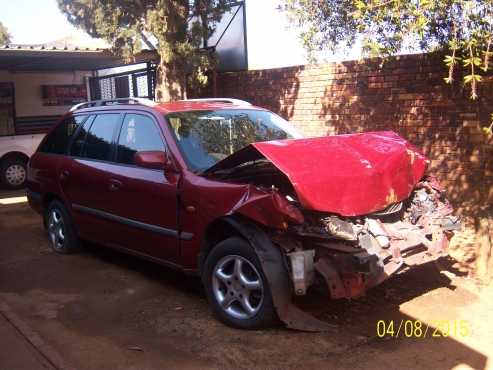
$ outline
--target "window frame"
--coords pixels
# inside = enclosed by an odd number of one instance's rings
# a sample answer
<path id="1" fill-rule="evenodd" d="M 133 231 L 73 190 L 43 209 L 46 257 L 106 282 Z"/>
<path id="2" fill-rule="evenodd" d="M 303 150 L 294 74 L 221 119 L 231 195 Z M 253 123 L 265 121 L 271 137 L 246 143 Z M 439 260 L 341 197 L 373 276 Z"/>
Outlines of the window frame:
<path id="1" fill-rule="evenodd" d="M 120 166 L 156 171 L 161 171 L 165 170 L 147 168 L 134 164 L 123 163 L 117 161 L 119 140 L 122 131 L 126 116 L 130 114 L 135 115 L 141 115 L 150 118 L 154 125 L 160 137 L 164 147 L 164 152 L 166 156 L 170 155 L 169 145 L 168 144 L 166 138 L 158 121 L 154 115 L 149 113 L 145 111 L 131 110 L 125 110 L 121 121 L 117 130 L 118 134 L 116 136 L 114 144 L 113 163 Z"/>
<path id="2" fill-rule="evenodd" d="M 99 162 L 106 163 L 115 163 L 115 155 L 116 151 L 115 146 L 115 138 L 121 127 L 125 113 L 126 112 L 120 111 L 101 111 L 87 112 L 88 116 L 94 116 L 89 126 L 82 146 L 79 155 L 74 155 L 70 154 L 70 150 L 67 151 L 68 155 L 71 157 L 83 160 Z M 86 146 L 87 135 L 92 127 L 98 116 L 105 115 L 108 114 L 116 114 L 119 116 L 117 122 L 113 131 L 112 137 L 110 143 L 110 152 L 109 159 L 102 159 L 90 158 L 82 155 L 85 144 Z M 73 139 L 75 136 L 84 125 L 80 125 L 75 133 L 74 132 Z M 73 142 L 72 140 L 69 150 L 71 149 Z"/>
<path id="3" fill-rule="evenodd" d="M 79 125 L 79 126 L 73 134 L 68 147 L 67 154 L 68 156 L 75 157 L 79 157 L 79 156 L 71 154 L 72 148 L 73 145 L 77 136 L 89 119 L 92 121 L 88 123 L 88 131 L 97 115 L 98 114 L 88 114 L 87 117 L 82 124 Z M 83 143 L 81 149 L 81 151 L 84 146 L 87 135 L 87 131 L 85 137 L 84 135 Z"/>
<path id="4" fill-rule="evenodd" d="M 65 156 L 69 155 L 73 140 L 75 136 L 91 114 L 84 113 L 82 114 L 71 114 L 70 116 L 66 116 L 62 117 L 58 123 L 48 132 L 40 143 L 36 152 L 46 155 Z M 76 118 L 81 116 L 85 118 L 80 123 L 76 123 L 76 127 L 74 131 L 70 137 L 63 153 L 56 153 L 44 151 L 43 152 L 42 148 L 50 138 L 52 138 L 53 133 L 62 125 L 63 125 L 66 120 L 71 119 L 75 120 Z"/>

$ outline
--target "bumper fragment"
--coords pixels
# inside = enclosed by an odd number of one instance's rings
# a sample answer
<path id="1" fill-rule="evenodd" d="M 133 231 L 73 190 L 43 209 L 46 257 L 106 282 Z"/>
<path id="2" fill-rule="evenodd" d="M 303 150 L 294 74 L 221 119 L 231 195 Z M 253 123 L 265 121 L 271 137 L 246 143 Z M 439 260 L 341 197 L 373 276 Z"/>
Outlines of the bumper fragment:
<path id="1" fill-rule="evenodd" d="M 332 299 L 345 298 L 356 298 L 361 296 L 369 289 L 381 283 L 393 275 L 413 267 L 433 261 L 447 254 L 449 238 L 446 231 L 433 236 L 431 242 L 426 236 L 413 234 L 413 236 L 405 240 L 391 240 L 389 247 L 377 254 L 372 254 L 365 252 L 358 254 L 348 254 L 326 255 L 320 256 L 315 265 L 315 269 L 325 280 Z"/>
<path id="2" fill-rule="evenodd" d="M 420 182 L 404 207 L 402 203 L 397 207 L 392 206 L 383 212 L 368 215 L 355 220 L 348 219 L 337 221 L 337 217 L 329 217 L 322 219 L 328 232 L 332 231 L 332 235 L 351 243 L 351 239 L 347 235 L 357 235 L 357 241 L 352 246 L 359 248 L 359 252 L 342 253 L 340 248 L 334 248 L 335 244 L 328 241 L 323 243 L 325 251 L 317 254 L 315 269 L 325 280 L 332 298 L 356 298 L 364 294 L 366 290 L 378 285 L 394 274 L 402 272 L 410 268 L 430 262 L 447 254 L 449 243 L 454 231 L 461 228 L 460 219 L 452 215 L 453 209 L 444 197 L 444 192 L 435 178 L 429 177 Z M 345 235 L 340 235 L 344 225 Z"/>

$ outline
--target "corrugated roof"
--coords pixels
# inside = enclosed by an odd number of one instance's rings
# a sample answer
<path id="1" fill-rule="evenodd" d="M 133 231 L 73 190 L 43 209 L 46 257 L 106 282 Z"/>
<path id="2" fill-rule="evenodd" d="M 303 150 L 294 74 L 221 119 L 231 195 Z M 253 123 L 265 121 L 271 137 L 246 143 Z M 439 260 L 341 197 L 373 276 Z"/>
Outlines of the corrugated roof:
<path id="1" fill-rule="evenodd" d="M 71 35 L 47 43 L 29 44 L 23 44 L 13 43 L 2 46 L 0 49 L 21 50 L 34 51 L 38 50 L 43 51 L 60 51 L 85 52 L 83 51 L 93 52 L 104 51 L 109 49 L 108 43 L 100 39 L 94 39 L 87 37 L 83 38 L 78 35 Z"/>
<path id="2" fill-rule="evenodd" d="M 18 50 L 35 51 L 37 50 L 42 51 L 51 51 L 49 50 L 58 51 L 78 51 L 82 52 L 87 51 L 91 52 L 104 51 L 109 49 L 101 48 L 95 48 L 83 47 L 85 48 L 77 47 L 70 47 L 66 46 L 62 47 L 52 46 L 48 46 L 44 44 L 36 44 L 32 45 L 24 44 L 6 44 L 8 45 L 1 46 L 0 49 Z"/>
<path id="3" fill-rule="evenodd" d="M 32 44 L 9 44 L 4 46 L 0 46 L 0 70 L 21 71 L 47 71 L 54 70 L 58 71 L 69 70 L 93 70 L 103 68 L 107 68 L 124 64 L 124 60 L 111 52 L 110 48 L 103 40 L 90 38 L 89 36 L 83 37 L 79 35 L 72 35 L 48 43 Z M 154 60 L 159 56 L 153 51 L 146 51 L 144 50 L 136 56 L 136 61 L 143 61 Z"/>
<path id="4" fill-rule="evenodd" d="M 112 54 L 109 50 L 103 49 L 70 49 L 68 48 L 60 49 L 54 46 L 50 49 L 34 46 L 36 45 L 17 45 L 13 46 L 10 45 L 0 48 L 0 70 L 19 71 L 51 71 L 92 70 L 102 68 L 108 66 L 120 65 L 124 62 L 119 57 Z"/>

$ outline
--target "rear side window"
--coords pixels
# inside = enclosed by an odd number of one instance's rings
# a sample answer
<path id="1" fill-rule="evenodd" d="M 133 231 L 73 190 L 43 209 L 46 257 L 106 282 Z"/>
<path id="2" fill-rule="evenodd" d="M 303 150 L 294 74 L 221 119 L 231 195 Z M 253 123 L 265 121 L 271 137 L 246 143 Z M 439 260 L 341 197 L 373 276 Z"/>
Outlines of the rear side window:
<path id="1" fill-rule="evenodd" d="M 87 136 L 87 133 L 91 124 L 94 119 L 95 115 L 91 115 L 83 124 L 75 135 L 74 139 L 73 139 L 69 154 L 73 156 L 80 156 L 83 146 Z"/>
<path id="2" fill-rule="evenodd" d="M 139 114 L 126 114 L 119 137 L 117 151 L 117 162 L 127 164 L 134 164 L 134 156 L 137 151 L 164 151 L 165 147 L 158 129 L 153 119 L 147 116 Z"/>
<path id="3" fill-rule="evenodd" d="M 70 140 L 78 125 L 82 123 L 88 116 L 78 116 L 72 116 L 65 119 L 59 124 L 49 134 L 43 142 L 39 149 L 40 152 L 56 154 L 65 154 L 67 150 Z"/>
<path id="4" fill-rule="evenodd" d="M 119 122 L 120 114 L 103 114 L 96 116 L 88 132 L 82 152 L 82 157 L 101 160 L 110 160 L 112 140 L 117 126 Z"/>

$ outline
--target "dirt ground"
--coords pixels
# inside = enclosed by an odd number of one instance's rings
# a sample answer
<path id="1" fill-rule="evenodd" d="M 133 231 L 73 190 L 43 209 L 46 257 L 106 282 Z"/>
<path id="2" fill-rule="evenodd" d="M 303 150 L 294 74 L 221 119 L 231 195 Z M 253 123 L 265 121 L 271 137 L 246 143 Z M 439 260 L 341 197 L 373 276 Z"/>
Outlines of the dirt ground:
<path id="1" fill-rule="evenodd" d="M 493 287 L 481 286 L 468 276 L 462 265 L 450 257 L 395 277 L 369 292 L 366 297 L 353 301 L 318 302 L 311 300 L 303 304 L 318 317 L 334 326 L 333 331 L 322 333 L 304 333 L 287 330 L 281 326 L 261 331 L 242 331 L 229 328 L 213 319 L 198 279 L 94 245 L 87 245 L 80 253 L 63 257 L 52 252 L 43 231 L 40 217 L 29 209 L 27 203 L 3 204 L 0 198 L 0 295 L 18 314 L 71 364 L 79 369 L 159 369 L 172 368 L 241 369 L 340 368 L 344 369 L 421 368 L 446 369 L 493 369 Z M 411 330 L 400 329 L 396 338 L 397 327 L 415 324 L 417 319 L 421 322 L 427 335 Z M 388 328 L 392 319 L 395 327 L 393 337 L 390 328 L 382 339 L 377 334 L 377 323 Z M 435 327 L 440 327 L 445 334 L 434 338 Z"/>

